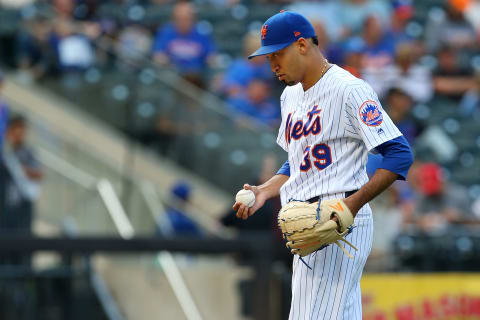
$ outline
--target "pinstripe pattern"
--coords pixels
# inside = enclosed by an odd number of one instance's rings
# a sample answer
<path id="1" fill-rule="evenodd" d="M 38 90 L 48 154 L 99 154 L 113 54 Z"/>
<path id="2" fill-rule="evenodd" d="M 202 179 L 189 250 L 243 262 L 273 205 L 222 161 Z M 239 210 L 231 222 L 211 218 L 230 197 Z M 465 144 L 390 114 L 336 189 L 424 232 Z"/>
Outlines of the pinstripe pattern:
<path id="1" fill-rule="evenodd" d="M 290 177 L 280 190 L 282 206 L 290 199 L 306 200 L 320 195 L 322 199 L 343 198 L 345 192 L 361 188 L 368 180 L 365 168 L 367 160 L 367 153 L 384 142 L 402 135 L 381 106 L 377 96 L 368 84 L 334 64 L 316 84 L 304 92 L 301 84 L 285 88 L 281 96 L 282 122 L 276 142 L 287 152 L 290 165 Z M 372 245 L 373 229 L 371 210 L 368 203 L 356 215 L 354 232 L 346 237 L 360 250 L 352 253 L 355 258 L 349 259 L 338 247 L 333 245 L 307 256 L 305 260 L 312 269 L 308 269 L 295 255 L 293 264 L 292 287 L 292 301 L 289 320 L 310 320 L 317 319 L 358 320 L 362 319 L 360 283 L 361 275 Z M 375 104 L 383 117 L 382 122 L 373 124 L 362 119 L 360 110 L 366 101 Z M 313 130 L 301 131 L 299 127 L 305 127 L 310 119 L 310 126 L 318 115 L 321 130 L 315 134 Z M 319 144 L 325 144 L 321 158 L 314 158 L 312 149 Z M 300 166 L 304 160 L 306 153 L 312 165 L 308 170 L 301 171 Z M 320 169 L 313 164 L 317 160 L 320 165 L 329 164 Z M 309 112 L 322 110 L 313 117 L 309 117 Z M 331 161 L 327 160 L 327 147 L 330 153 Z M 287 118 L 291 119 L 291 123 L 287 125 Z M 305 153 L 306 147 L 310 147 L 310 151 Z"/>
<path id="2" fill-rule="evenodd" d="M 292 301 L 289 320 L 304 319 L 339 319 L 352 320 L 361 319 L 361 299 L 359 282 L 361 277 L 363 268 L 371 249 L 373 237 L 373 222 L 370 208 L 367 204 L 361 210 L 361 214 L 367 218 L 355 218 L 356 231 L 346 237 L 360 250 L 352 252 L 353 259 L 348 258 L 337 246 L 333 245 L 307 256 L 305 260 L 312 269 L 308 269 L 304 264 L 300 262 L 298 256 L 294 257 L 293 267 L 294 271 L 292 282 Z"/>
<path id="3" fill-rule="evenodd" d="M 372 151 L 377 145 L 402 135 L 382 108 L 377 96 L 371 87 L 362 80 L 355 77 L 340 67 L 333 65 L 314 86 L 304 92 L 301 84 L 286 88 L 281 96 L 282 122 L 276 142 L 287 152 L 290 165 L 290 179 L 282 186 L 281 193 L 282 204 L 286 203 L 289 199 L 306 200 L 318 195 L 330 194 L 358 189 L 369 180 L 364 168 L 367 160 L 367 151 Z M 310 134 L 297 140 L 292 138 L 289 144 L 286 140 L 286 119 L 290 113 L 293 125 L 300 120 L 305 124 L 308 120 L 307 114 L 317 104 L 321 110 L 320 114 L 321 132 L 316 135 Z M 303 160 L 305 148 L 324 143 L 330 146 L 332 163 L 321 171 L 314 167 L 304 173 L 299 169 Z M 380 126 L 369 126 L 360 121 L 359 108 L 367 100 L 375 101 L 381 110 L 384 120 Z M 384 130 L 379 134 L 378 129 Z"/>

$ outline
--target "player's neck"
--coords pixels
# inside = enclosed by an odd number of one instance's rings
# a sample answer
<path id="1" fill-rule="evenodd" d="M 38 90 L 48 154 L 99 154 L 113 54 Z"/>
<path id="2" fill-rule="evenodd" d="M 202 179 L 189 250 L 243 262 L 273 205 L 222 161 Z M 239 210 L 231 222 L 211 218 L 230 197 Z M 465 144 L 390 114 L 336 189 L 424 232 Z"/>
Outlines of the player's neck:
<path id="1" fill-rule="evenodd" d="M 330 67 L 330 63 L 320 54 L 319 56 L 312 57 L 312 63 L 309 65 L 316 65 L 316 66 L 320 65 L 320 67 L 316 67 L 314 68 L 308 69 L 303 80 L 301 81 L 304 91 L 306 91 L 316 84 L 323 76 Z"/>

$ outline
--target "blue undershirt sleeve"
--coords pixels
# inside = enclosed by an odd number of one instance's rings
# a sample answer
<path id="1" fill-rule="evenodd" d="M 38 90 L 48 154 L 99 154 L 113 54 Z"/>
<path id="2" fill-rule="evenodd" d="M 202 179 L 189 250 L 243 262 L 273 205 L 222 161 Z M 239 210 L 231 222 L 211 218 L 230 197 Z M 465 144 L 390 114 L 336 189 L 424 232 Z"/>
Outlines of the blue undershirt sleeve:
<path id="1" fill-rule="evenodd" d="M 290 176 L 290 166 L 288 161 L 288 159 L 278 171 L 276 174 L 279 175 L 277 174 L 287 175 L 285 176 Z"/>
<path id="2" fill-rule="evenodd" d="M 380 153 L 383 157 L 383 158 L 378 168 L 389 170 L 399 175 L 399 180 L 405 180 L 409 169 L 413 162 L 413 154 L 408 143 L 404 137 L 402 136 L 388 141 L 376 147 L 376 151 Z M 290 168 L 288 160 L 287 160 L 278 171 L 277 174 L 280 174 L 290 176 Z"/>
<path id="3" fill-rule="evenodd" d="M 413 162 L 413 154 L 411 149 L 407 141 L 404 136 L 400 136 L 393 139 L 385 142 L 375 148 L 377 152 L 381 154 L 383 158 L 378 168 L 385 169 L 395 173 L 399 175 L 398 180 L 406 180 L 407 175 L 409 169 Z"/>

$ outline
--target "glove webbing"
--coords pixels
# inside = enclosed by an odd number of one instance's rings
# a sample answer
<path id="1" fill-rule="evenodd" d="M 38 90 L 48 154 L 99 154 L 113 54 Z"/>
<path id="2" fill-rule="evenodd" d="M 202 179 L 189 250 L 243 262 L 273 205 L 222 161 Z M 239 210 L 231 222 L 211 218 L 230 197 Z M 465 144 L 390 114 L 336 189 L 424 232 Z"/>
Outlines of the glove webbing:
<path id="1" fill-rule="evenodd" d="M 340 241 L 336 241 L 335 244 L 340 247 L 349 258 L 353 258 L 345 248 L 338 242 Z M 339 240 L 341 240 L 348 244 L 348 245 L 356 251 L 358 251 L 358 249 L 351 243 L 343 237 L 343 238 Z M 351 226 L 346 229 L 348 230 L 345 236 L 351 233 L 355 227 L 356 226 Z"/>
<path id="2" fill-rule="evenodd" d="M 353 258 L 350 254 L 342 245 L 339 241 L 336 241 L 335 244 L 340 247 L 343 251 L 349 258 L 353 259 Z M 359 250 L 351 243 L 347 240 L 343 238 L 342 237 L 341 241 L 343 241 L 349 245 L 354 249 L 357 251 Z M 313 269 L 307 264 L 303 258 L 299 256 L 300 261 L 308 268 L 311 270 Z M 323 249 L 327 247 L 329 245 L 325 245 L 317 250 L 318 251 Z"/>
<path id="3" fill-rule="evenodd" d="M 342 238 L 334 242 L 339 248 L 343 250 L 343 251 L 349 258 L 353 258 L 351 255 L 345 248 L 340 241 L 342 241 L 347 244 L 356 251 L 358 251 L 358 249 L 350 242 L 344 238 Z M 321 250 L 328 246 L 329 245 L 324 245 L 324 246 L 319 248 L 317 251 Z M 312 243 L 308 244 L 311 245 L 311 244 Z"/>
<path id="4" fill-rule="evenodd" d="M 350 258 L 353 258 L 350 254 L 345 248 L 339 241 L 343 241 L 356 251 L 358 251 L 358 249 L 351 243 L 347 240 L 343 238 L 342 239 L 335 241 L 335 244 L 342 249 L 345 254 Z"/>
<path id="5" fill-rule="evenodd" d="M 335 243 L 338 247 L 342 249 L 342 250 L 348 257 L 352 259 L 353 258 L 350 254 L 345 248 L 339 241 L 335 241 Z M 343 237 L 340 240 L 346 243 L 347 244 L 356 251 L 358 251 L 358 249 L 350 242 Z M 317 212 L 317 220 L 319 220 L 320 210 L 320 201 L 318 201 Z M 349 226 L 351 227 L 348 227 L 348 232 L 344 235 L 346 235 L 350 234 L 353 230 L 353 226 Z"/>

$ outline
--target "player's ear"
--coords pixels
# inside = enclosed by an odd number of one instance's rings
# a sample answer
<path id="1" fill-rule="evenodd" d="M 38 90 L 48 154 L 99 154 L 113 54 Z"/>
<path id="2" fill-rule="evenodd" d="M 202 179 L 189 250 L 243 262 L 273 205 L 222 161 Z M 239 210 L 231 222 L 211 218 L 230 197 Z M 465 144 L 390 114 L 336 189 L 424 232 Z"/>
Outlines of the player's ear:
<path id="1" fill-rule="evenodd" d="M 307 52 L 308 48 L 308 44 L 306 39 L 304 38 L 300 38 L 296 41 L 296 45 L 298 49 L 300 54 L 305 55 Z"/>

